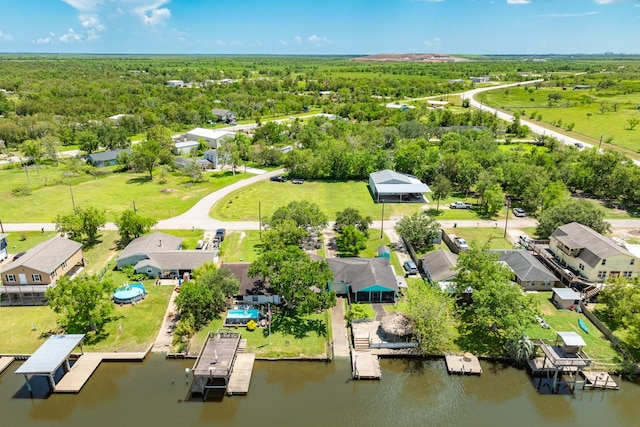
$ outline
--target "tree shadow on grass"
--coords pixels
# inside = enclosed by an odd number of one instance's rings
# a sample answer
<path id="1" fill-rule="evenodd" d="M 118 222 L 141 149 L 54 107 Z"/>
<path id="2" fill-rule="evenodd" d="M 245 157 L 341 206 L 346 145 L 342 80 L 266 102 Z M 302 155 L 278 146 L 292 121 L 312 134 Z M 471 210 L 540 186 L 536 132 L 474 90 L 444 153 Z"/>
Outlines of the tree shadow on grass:
<path id="1" fill-rule="evenodd" d="M 138 176 L 131 178 L 126 181 L 127 184 L 144 184 L 152 181 L 152 179 L 147 175 L 143 175 L 145 176 Z"/>
<path id="2" fill-rule="evenodd" d="M 306 319 L 289 312 L 279 314 L 274 314 L 272 319 L 271 330 L 274 332 L 279 332 L 285 335 L 290 335 L 297 339 L 308 337 L 310 333 L 314 332 L 319 336 L 327 336 L 327 329 L 326 325 L 323 321 L 316 319 Z M 268 331 L 266 329 L 262 334 L 268 335 Z"/>

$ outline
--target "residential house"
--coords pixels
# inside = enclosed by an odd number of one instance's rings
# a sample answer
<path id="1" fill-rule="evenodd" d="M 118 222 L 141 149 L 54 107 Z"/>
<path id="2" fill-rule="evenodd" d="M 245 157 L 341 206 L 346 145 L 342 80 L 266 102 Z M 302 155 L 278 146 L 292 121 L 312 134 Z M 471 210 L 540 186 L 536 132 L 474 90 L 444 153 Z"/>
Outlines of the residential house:
<path id="1" fill-rule="evenodd" d="M 214 168 L 218 168 L 219 160 L 217 154 L 217 150 L 215 149 L 210 149 L 204 152 L 204 159 L 211 163 L 211 167 Z"/>
<path id="2" fill-rule="evenodd" d="M 553 292 L 551 300 L 557 308 L 568 309 L 574 309 L 578 307 L 581 299 L 581 295 L 573 289 L 569 288 L 553 288 L 552 291 Z"/>
<path id="3" fill-rule="evenodd" d="M 229 123 L 235 123 L 236 119 L 236 115 L 233 111 L 225 109 L 214 108 L 213 110 L 212 108 L 212 113 L 216 118 L 218 122 Z"/>
<path id="4" fill-rule="evenodd" d="M 116 264 L 119 269 L 132 264 L 136 273 L 144 274 L 154 278 L 181 278 L 192 273 L 192 271 L 207 262 L 215 262 L 217 257 L 217 251 L 197 250 L 181 250 L 183 239 L 163 233 L 158 232 L 139 237 L 130 242 L 116 259 Z"/>
<path id="5" fill-rule="evenodd" d="M 109 119 L 114 125 L 118 126 L 123 118 L 127 116 L 127 114 L 118 114 L 108 117 L 108 121 Z"/>
<path id="6" fill-rule="evenodd" d="M 402 201 L 425 202 L 424 193 L 431 192 L 427 185 L 421 182 L 417 177 L 396 172 L 387 169 L 382 171 L 371 173 L 369 179 L 369 186 L 375 202 L 400 202 Z"/>
<path id="7" fill-rule="evenodd" d="M 328 258 L 327 261 L 335 279 L 329 283 L 329 289 L 334 291 L 339 295 L 349 295 L 352 302 L 380 302 L 393 303 L 399 290 L 398 281 L 389 263 L 389 259 L 383 258 Z"/>
<path id="8" fill-rule="evenodd" d="M 474 83 L 487 83 L 490 81 L 490 77 L 489 76 L 473 77 L 473 76 L 469 79 Z"/>
<path id="9" fill-rule="evenodd" d="M 183 80 L 170 80 L 166 82 L 166 85 L 172 87 L 181 87 L 185 84 Z"/>
<path id="10" fill-rule="evenodd" d="M 2 261 L 8 258 L 8 247 L 7 240 L 8 234 L 6 234 L 2 233 L 1 235 L 0 233 L 0 261 Z"/>
<path id="11" fill-rule="evenodd" d="M 419 259 L 419 264 L 426 277 L 429 282 L 448 282 L 453 280 L 457 274 L 457 267 L 458 255 L 452 252 L 446 251 L 442 249 L 439 249 L 426 254 Z"/>
<path id="12" fill-rule="evenodd" d="M 441 109 L 447 108 L 451 105 L 450 102 L 446 101 L 428 100 L 427 99 L 427 104 L 430 108 Z"/>
<path id="13" fill-rule="evenodd" d="M 550 236 L 549 249 L 554 255 L 558 262 L 583 278 L 595 282 L 603 282 L 608 278 L 625 277 L 630 278 L 640 274 L 640 260 L 625 248 L 617 244 L 611 239 L 601 235 L 592 229 L 576 222 L 558 227 Z"/>
<path id="14" fill-rule="evenodd" d="M 12 304 L 21 305 L 40 304 L 44 303 L 44 294 L 47 288 L 57 282 L 58 278 L 64 275 L 72 275 L 84 265 L 82 247 L 80 243 L 58 236 L 34 246 L 19 258 L 5 266 L 1 271 L 2 285 L 0 289 L 0 294 Z"/>
<path id="15" fill-rule="evenodd" d="M 389 260 L 391 256 L 391 251 L 389 247 L 385 245 L 384 245 L 377 247 L 377 256 L 381 258 L 385 258 Z"/>
<path id="16" fill-rule="evenodd" d="M 201 144 L 197 141 L 191 140 L 184 141 L 179 141 L 174 143 L 174 149 L 173 151 L 175 155 L 186 155 L 195 154 L 198 150 Z"/>
<path id="17" fill-rule="evenodd" d="M 235 263 L 223 263 L 221 268 L 228 268 L 234 276 L 238 278 L 239 282 L 239 290 L 236 299 L 245 303 L 260 304 L 265 304 L 269 303 L 277 305 L 281 303 L 280 295 L 273 294 L 268 282 L 261 278 L 249 278 L 248 271 L 251 264 L 247 262 L 237 262 Z"/>
<path id="18" fill-rule="evenodd" d="M 462 79 L 451 79 L 447 81 L 449 82 L 447 83 L 452 84 L 464 84 L 464 80 Z"/>
<path id="19" fill-rule="evenodd" d="M 234 137 L 236 133 L 223 130 L 217 130 L 200 128 L 196 128 L 191 130 L 186 133 L 186 138 L 190 140 L 197 141 L 204 140 L 210 148 L 217 149 L 222 142 L 226 139 L 230 139 Z"/>
<path id="20" fill-rule="evenodd" d="M 212 168 L 212 163 L 206 159 L 194 158 L 190 158 L 178 157 L 174 159 L 174 164 L 176 168 L 185 169 L 185 170 L 192 166 L 195 163 L 199 169 L 204 170 Z"/>
<path id="21" fill-rule="evenodd" d="M 539 291 L 550 290 L 559 283 L 559 279 L 554 275 L 537 259 L 528 251 L 524 249 L 519 249 L 515 250 L 503 250 L 497 251 L 500 255 L 499 260 L 509 266 L 515 275 L 514 281 L 528 291 L 533 290 Z"/>
<path id="22" fill-rule="evenodd" d="M 101 167 L 113 165 L 117 164 L 117 157 L 123 152 L 131 155 L 131 149 L 115 149 L 115 150 L 103 152 L 92 153 L 87 155 L 87 163 L 97 167 Z"/>

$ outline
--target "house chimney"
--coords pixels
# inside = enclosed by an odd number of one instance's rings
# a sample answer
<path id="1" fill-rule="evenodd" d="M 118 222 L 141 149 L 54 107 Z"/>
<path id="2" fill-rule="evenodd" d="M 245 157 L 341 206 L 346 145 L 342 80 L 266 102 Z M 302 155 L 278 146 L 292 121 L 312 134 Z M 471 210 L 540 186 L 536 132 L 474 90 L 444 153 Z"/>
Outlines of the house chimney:
<path id="1" fill-rule="evenodd" d="M 159 247 L 162 247 L 162 241 L 160 238 L 159 243 Z"/>

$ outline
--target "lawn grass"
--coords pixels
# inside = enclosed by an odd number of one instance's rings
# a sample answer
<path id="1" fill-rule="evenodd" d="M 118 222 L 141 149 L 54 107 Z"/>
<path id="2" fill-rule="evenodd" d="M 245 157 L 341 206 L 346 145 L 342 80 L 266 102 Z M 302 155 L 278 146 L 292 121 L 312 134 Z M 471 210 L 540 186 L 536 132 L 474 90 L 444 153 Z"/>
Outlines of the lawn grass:
<path id="1" fill-rule="evenodd" d="M 328 217 L 330 221 L 335 219 L 336 212 L 341 211 L 348 207 L 356 208 L 363 216 L 371 216 L 375 221 L 382 217 L 382 204 L 374 203 L 366 182 L 356 181 L 339 182 L 307 181 L 302 185 L 293 185 L 289 182 L 282 183 L 278 182 L 264 181 L 240 189 L 225 197 L 211 209 L 210 215 L 215 218 L 226 221 L 259 221 L 259 206 L 263 220 L 272 215 L 276 209 L 293 201 L 306 200 L 317 204 Z M 389 203 L 385 205 L 384 219 L 416 212 L 424 205 L 411 203 Z"/>
<path id="2" fill-rule="evenodd" d="M 550 302 L 551 292 L 540 292 L 536 293 L 531 293 L 539 305 L 539 313 L 551 328 L 544 329 L 536 323 L 528 328 L 525 332 L 531 338 L 551 340 L 555 340 L 557 336 L 557 332 L 577 332 L 584 340 L 586 344 L 585 351 L 594 361 L 598 361 L 606 363 L 613 363 L 617 353 L 606 338 L 583 314 L 567 310 L 559 310 Z M 585 333 L 578 325 L 578 319 L 581 319 L 588 325 L 589 333 Z"/>
<path id="3" fill-rule="evenodd" d="M 259 230 L 252 230 L 250 231 L 232 231 L 228 232 L 220 248 L 220 258 L 225 262 L 254 262 L 260 254 L 261 241 Z"/>
<path id="4" fill-rule="evenodd" d="M 498 228 L 491 228 L 481 227 L 477 228 L 460 227 L 452 229 L 446 229 L 445 231 L 449 234 L 454 234 L 465 239 L 469 243 L 476 241 L 483 245 L 484 243 L 488 243 L 490 249 L 513 249 L 513 243 L 508 238 L 504 238 L 504 228 L 496 227 Z"/>
<path id="5" fill-rule="evenodd" d="M 92 341 L 91 335 L 86 338 L 83 346 L 86 351 L 115 351 L 124 352 L 145 350 L 155 340 L 166 310 L 173 286 L 154 286 L 151 281 L 144 283 L 149 295 L 144 300 L 134 306 L 126 305 L 122 307 L 116 306 L 111 321 L 106 324 L 104 328 L 105 333 L 100 341 Z M 28 307 L 0 307 L 0 316 L 2 323 L 0 330 L 0 353 L 15 354 L 32 354 L 46 339 L 48 333 L 59 331 L 56 315 L 49 306 L 30 306 Z M 117 330 L 122 326 L 122 334 Z M 36 330 L 31 329 L 35 322 Z"/>
<path id="6" fill-rule="evenodd" d="M 189 179 L 177 173 L 156 171 L 153 181 L 149 181 L 147 174 L 119 173 L 109 173 L 94 177 L 85 173 L 71 177 L 65 176 L 63 167 L 41 166 L 39 176 L 34 171 L 30 171 L 31 194 L 22 196 L 14 195 L 12 189 L 27 185 L 24 169 L 0 169 L 0 180 L 3 184 L 0 194 L 3 200 L 3 222 L 53 222 L 56 215 L 71 213 L 73 205 L 80 207 L 92 206 L 106 211 L 107 221 L 114 221 L 125 209 L 132 209 L 134 203 L 140 215 L 157 219 L 165 219 L 185 212 L 204 196 L 214 191 L 247 177 L 244 173 L 218 172 L 205 174 L 206 182 L 192 184 Z"/>
<path id="7" fill-rule="evenodd" d="M 197 241 L 203 239 L 204 235 L 204 230 L 200 229 L 193 229 L 189 230 L 185 229 L 177 229 L 173 230 L 153 230 L 177 237 L 183 238 L 182 245 L 182 250 L 196 250 Z"/>
<path id="8" fill-rule="evenodd" d="M 119 247 L 120 237 L 117 231 L 112 231 L 102 230 L 98 236 L 99 242 L 92 246 L 93 247 L 83 249 L 83 256 L 85 260 L 85 267 L 82 273 L 91 274 L 99 274 L 103 269 L 107 267 L 119 252 L 122 249 Z"/>
<path id="9" fill-rule="evenodd" d="M 270 338 L 268 328 L 258 328 L 253 331 L 248 331 L 243 326 L 236 329 L 242 333 L 242 338 L 247 340 L 246 352 L 255 353 L 258 358 L 327 358 L 327 344 L 331 337 L 331 332 L 327 325 L 330 324 L 329 315 L 324 313 L 305 316 L 302 321 L 279 317 L 274 314 Z M 199 353 L 209 331 L 214 332 L 222 326 L 223 319 L 216 319 L 192 337 L 189 353 L 194 355 Z"/>

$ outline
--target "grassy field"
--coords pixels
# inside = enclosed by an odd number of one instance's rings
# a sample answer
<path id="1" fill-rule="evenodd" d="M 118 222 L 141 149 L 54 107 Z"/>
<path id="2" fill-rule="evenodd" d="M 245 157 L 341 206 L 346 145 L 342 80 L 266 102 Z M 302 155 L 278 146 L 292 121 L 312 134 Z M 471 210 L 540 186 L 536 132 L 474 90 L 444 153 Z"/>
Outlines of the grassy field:
<path id="1" fill-rule="evenodd" d="M 610 343 L 588 319 L 584 315 L 574 311 L 564 310 L 559 310 L 548 300 L 551 296 L 551 292 L 541 292 L 533 294 L 539 305 L 539 312 L 542 317 L 549 325 L 550 329 L 544 329 L 537 324 L 530 327 L 525 331 L 530 338 L 535 338 L 551 340 L 555 340 L 557 332 L 577 332 L 584 340 L 586 344 L 585 351 L 593 360 L 606 363 L 613 363 L 617 353 Z M 581 330 L 578 325 L 578 319 L 582 319 L 588 326 L 589 330 L 588 334 Z"/>
<path id="2" fill-rule="evenodd" d="M 274 316 L 273 325 L 271 331 L 271 337 L 269 337 L 268 328 L 258 328 L 253 331 L 248 331 L 243 327 L 236 329 L 242 333 L 242 338 L 247 340 L 247 352 L 255 353 L 258 358 L 314 357 L 327 357 L 327 344 L 331 337 L 329 315 L 323 313 L 306 316 L 300 321 Z M 223 319 L 215 319 L 192 338 L 189 350 L 189 354 L 198 354 L 204 342 L 209 331 L 215 332 L 222 325 Z"/>
<path id="3" fill-rule="evenodd" d="M 21 252 L 25 252 L 38 244 L 50 239 L 56 235 L 56 232 L 44 232 L 44 233 L 37 231 L 27 231 L 23 232 L 12 232 L 8 233 L 7 241 L 9 253 L 12 254 L 16 254 Z"/>
<path id="4" fill-rule="evenodd" d="M 12 190 L 27 185 L 24 169 L 0 169 L 0 180 L 3 184 L 0 196 L 3 200 L 3 222 L 52 222 L 57 214 L 71 213 L 73 204 L 79 207 L 92 206 L 106 211 L 108 221 L 113 221 L 123 210 L 132 208 L 134 201 L 139 214 L 156 219 L 163 219 L 183 213 L 191 207 L 205 195 L 247 177 L 246 173 L 237 173 L 234 177 L 230 172 L 205 174 L 206 182 L 194 184 L 182 175 L 157 170 L 153 181 L 149 181 L 146 174 L 112 173 L 94 177 L 85 173 L 67 178 L 62 167 L 44 166 L 39 168 L 40 174 L 36 176 L 35 169 L 30 172 L 30 182 L 31 195 L 14 195 Z"/>
<path id="5" fill-rule="evenodd" d="M 293 185 L 288 182 L 283 183 L 266 181 L 257 183 L 239 190 L 225 197 L 211 209 L 210 215 L 217 219 L 229 221 L 259 221 L 259 202 L 263 219 L 269 217 L 278 207 L 286 205 L 295 200 L 306 200 L 318 204 L 330 221 L 335 219 L 335 213 L 348 207 L 352 207 L 359 210 L 361 214 L 370 216 L 376 220 L 382 217 L 382 204 L 375 204 L 368 190 L 367 183 L 354 181 L 342 182 L 330 182 L 308 181 L 301 185 Z M 419 204 L 385 204 L 385 218 L 416 212 L 423 205 Z"/>
<path id="6" fill-rule="evenodd" d="M 148 294 L 146 299 L 134 306 L 116 306 L 112 319 L 105 327 L 105 335 L 101 340 L 92 342 L 91 337 L 85 338 L 84 351 L 143 351 L 154 341 L 160 327 L 173 287 L 169 286 L 153 286 L 150 282 L 145 284 Z M 57 332 L 57 319 L 55 314 L 48 305 L 34 307 L 0 307 L 0 316 L 2 323 L 0 330 L 0 352 L 11 354 L 31 354 L 47 339 L 46 333 Z M 122 333 L 118 332 L 120 324 L 122 328 Z"/>
<path id="7" fill-rule="evenodd" d="M 604 141 L 603 148 L 609 147 L 606 141 L 612 137 L 611 145 L 624 149 L 628 154 L 636 154 L 640 148 L 640 128 L 629 130 L 628 118 L 640 118 L 640 113 L 637 109 L 638 97 L 636 93 L 624 94 L 613 94 L 607 91 L 600 91 L 595 89 L 579 90 L 556 88 L 544 88 L 528 90 L 524 87 L 486 92 L 482 96 L 484 102 L 497 108 L 520 112 L 524 112 L 523 118 L 532 116 L 537 119 L 541 115 L 541 121 L 564 129 L 568 135 L 585 135 L 591 143 L 598 144 L 602 135 Z M 550 105 L 548 96 L 554 93 L 563 97 Z M 573 124 L 572 131 L 566 131 L 569 124 Z M 606 111 L 602 112 L 601 107 L 603 102 L 606 107 Z M 612 111 L 615 103 L 617 111 Z"/>
<path id="8" fill-rule="evenodd" d="M 476 241 L 482 243 L 480 244 L 488 243 L 490 249 L 513 249 L 513 244 L 508 237 L 504 239 L 504 228 L 499 227 L 495 228 L 462 228 L 457 228 L 444 230 L 449 234 L 454 234 L 465 239 L 469 243 Z"/>
<path id="9" fill-rule="evenodd" d="M 225 262 L 253 262 L 259 255 L 259 250 L 261 243 L 259 230 L 253 230 L 251 231 L 236 231 L 228 232 L 220 248 L 220 258 Z"/>

